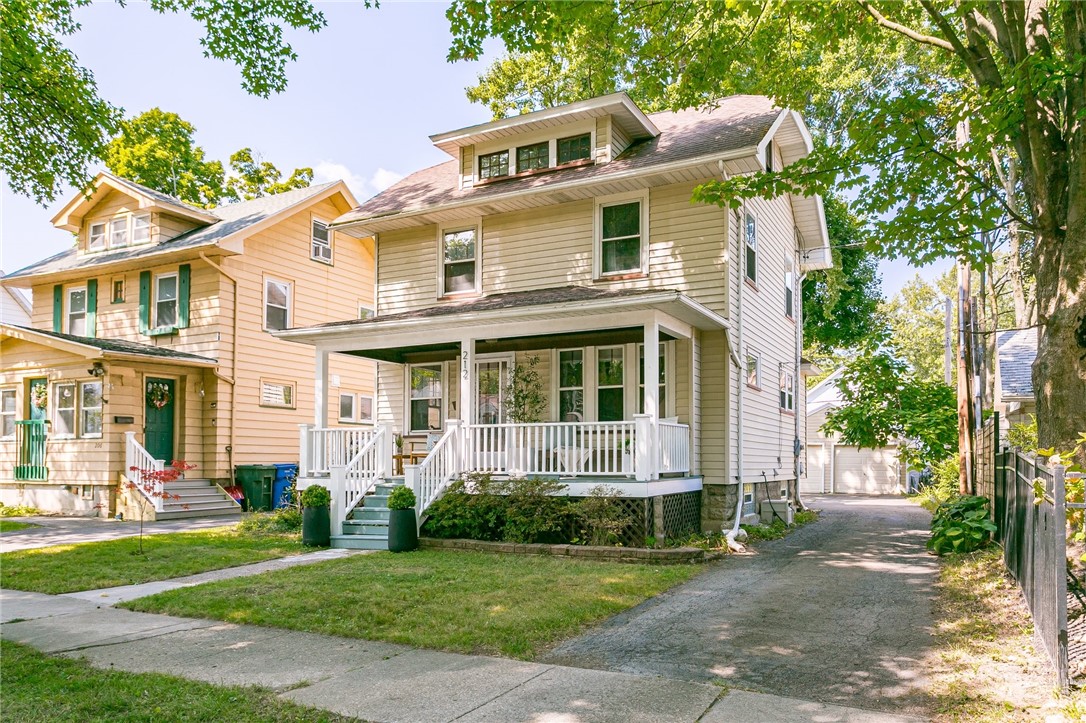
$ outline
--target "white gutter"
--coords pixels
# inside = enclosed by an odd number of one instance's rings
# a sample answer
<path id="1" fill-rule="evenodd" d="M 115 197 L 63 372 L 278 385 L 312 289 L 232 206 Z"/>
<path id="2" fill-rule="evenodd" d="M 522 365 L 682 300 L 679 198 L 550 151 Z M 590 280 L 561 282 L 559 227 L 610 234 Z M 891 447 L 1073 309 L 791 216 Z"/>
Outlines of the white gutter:
<path id="1" fill-rule="evenodd" d="M 736 376 L 737 400 L 737 503 L 732 527 L 726 536 L 730 548 L 735 544 L 735 538 L 740 528 L 744 496 L 743 475 L 745 468 L 744 450 L 745 440 L 743 419 L 745 383 L 745 361 L 741 365 L 739 360 L 745 360 L 743 348 L 743 296 L 746 253 L 743 247 L 744 218 L 743 211 L 746 205 L 746 200 L 736 212 L 737 262 L 735 266 L 738 273 L 736 298 L 737 306 L 735 314 L 736 324 L 736 345 L 739 349 L 736 360 L 737 372 Z M 722 161 L 718 166 L 724 181 L 729 179 Z M 724 232 L 727 238 L 727 226 Z"/>
<path id="2" fill-rule="evenodd" d="M 802 284 L 806 276 L 805 272 L 796 278 L 793 295 L 794 299 L 796 333 L 795 338 L 795 357 L 796 363 L 794 379 L 795 437 L 799 444 L 794 446 L 795 457 L 794 462 L 796 491 L 795 495 L 797 511 L 805 509 L 801 498 L 800 485 L 800 468 L 801 450 L 806 448 L 806 437 L 801 435 L 802 428 L 799 405 L 800 399 L 799 393 L 806 385 L 801 383 L 802 375 L 803 321 Z M 804 397 L 803 422 L 806 423 L 806 397 Z M 798 259 L 799 249 L 797 255 L 796 263 L 794 268 L 798 269 Z"/>

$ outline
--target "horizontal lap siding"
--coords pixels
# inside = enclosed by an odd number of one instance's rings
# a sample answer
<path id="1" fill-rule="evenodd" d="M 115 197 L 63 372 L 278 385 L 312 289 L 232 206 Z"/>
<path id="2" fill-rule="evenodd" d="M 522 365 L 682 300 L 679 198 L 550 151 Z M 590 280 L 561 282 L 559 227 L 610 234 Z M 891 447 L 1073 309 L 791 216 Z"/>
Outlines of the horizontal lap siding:
<path id="1" fill-rule="evenodd" d="M 592 221 L 593 205 L 591 201 L 581 201 L 521 212 L 503 214 L 483 218 L 483 288 L 490 293 L 514 292 L 568 285 L 588 284 L 592 283 Z"/>
<path id="2" fill-rule="evenodd" d="M 725 339 L 722 331 L 702 332 L 698 350 L 700 367 L 700 421 L 701 437 L 700 452 L 701 470 L 707 484 L 722 484 L 729 481 L 726 441 L 728 423 L 727 414 L 727 391 L 726 386 L 728 358 Z"/>
<path id="3" fill-rule="evenodd" d="M 437 227 L 431 225 L 397 232 L 382 233 L 378 240 L 379 258 L 378 262 L 380 282 L 377 299 L 379 314 L 391 314 L 423 308 L 434 305 L 437 297 Z"/>

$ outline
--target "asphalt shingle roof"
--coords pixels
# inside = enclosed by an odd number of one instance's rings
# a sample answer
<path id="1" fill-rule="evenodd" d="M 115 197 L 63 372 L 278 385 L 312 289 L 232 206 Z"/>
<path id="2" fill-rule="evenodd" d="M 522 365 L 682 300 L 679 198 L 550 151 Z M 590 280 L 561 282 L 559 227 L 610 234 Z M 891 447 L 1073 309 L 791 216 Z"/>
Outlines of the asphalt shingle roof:
<path id="1" fill-rule="evenodd" d="M 697 158 L 704 155 L 752 146 L 760 142 L 781 112 L 764 96 L 738 95 L 722 99 L 712 111 L 693 109 L 655 113 L 648 116 L 661 132 L 655 138 L 634 143 L 609 163 L 564 169 L 544 174 L 509 179 L 469 189 L 459 189 L 459 163 L 456 159 L 413 173 L 336 220 L 337 224 L 369 218 L 422 210 L 460 201 L 489 199 L 562 181 L 595 179 L 604 180 L 609 176 Z"/>
<path id="2" fill-rule="evenodd" d="M 1036 357 L 1037 349 L 1037 328 L 1020 330 L 1000 332 L 997 338 L 1001 393 L 1003 397 L 1032 397 L 1034 393 L 1032 382 L 1032 365 Z"/>
<path id="3" fill-rule="evenodd" d="M 84 337 L 24 326 L 10 325 L 15 328 L 97 348 L 102 350 L 128 354 L 135 354 L 155 358 L 169 360 L 196 361 L 214 363 L 218 360 L 185 352 L 118 339 Z"/>
<path id="4" fill-rule="evenodd" d="M 213 245 L 231 235 L 322 192 L 338 180 L 256 199 L 222 206 L 209 210 L 195 209 L 219 217 L 219 221 L 187 232 L 171 239 L 156 244 L 137 246 L 101 253 L 80 254 L 74 247 L 9 274 L 5 279 L 89 268 L 112 263 L 162 254 L 184 249 Z M 179 200 L 157 192 L 152 192 L 175 205 L 188 206 Z M 126 180 L 126 184 L 143 193 L 151 190 Z"/>

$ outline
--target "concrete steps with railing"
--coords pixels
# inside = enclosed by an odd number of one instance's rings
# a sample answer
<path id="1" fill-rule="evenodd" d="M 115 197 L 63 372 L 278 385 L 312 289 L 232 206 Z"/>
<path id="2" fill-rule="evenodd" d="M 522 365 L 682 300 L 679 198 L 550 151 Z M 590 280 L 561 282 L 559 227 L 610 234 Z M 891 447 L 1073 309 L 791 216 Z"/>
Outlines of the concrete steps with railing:
<path id="1" fill-rule="evenodd" d="M 178 496 L 178 500 L 172 498 L 163 500 L 163 510 L 155 513 L 155 520 L 178 519 L 217 516 L 223 517 L 225 523 L 241 518 L 242 507 L 224 491 L 208 479 L 181 479 L 166 484 L 164 489 L 169 494 Z"/>
<path id="2" fill-rule="evenodd" d="M 341 534 L 333 534 L 331 538 L 331 547 L 336 548 L 374 550 L 388 550 L 388 528 L 390 512 L 387 506 L 388 497 L 395 487 L 403 485 L 403 477 L 390 477 L 385 481 L 377 484 L 373 493 L 366 495 L 360 505 L 352 510 L 347 520 L 343 522 Z"/>

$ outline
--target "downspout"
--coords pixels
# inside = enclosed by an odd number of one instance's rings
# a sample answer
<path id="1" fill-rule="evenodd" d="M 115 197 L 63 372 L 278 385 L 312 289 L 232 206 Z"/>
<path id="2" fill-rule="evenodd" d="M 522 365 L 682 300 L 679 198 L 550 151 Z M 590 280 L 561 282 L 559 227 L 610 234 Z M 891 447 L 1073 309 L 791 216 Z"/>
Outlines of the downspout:
<path id="1" fill-rule="evenodd" d="M 737 501 L 732 528 L 725 534 L 730 548 L 737 544 L 734 539 L 738 533 L 742 514 L 743 500 L 744 446 L 745 441 L 743 420 L 745 383 L 743 377 L 744 369 L 741 363 L 737 363 L 736 385 L 737 391 Z M 736 219 L 737 259 L 736 268 L 738 272 L 736 300 L 736 344 L 739 353 L 737 357 L 740 361 L 745 359 L 743 348 L 743 323 L 742 319 L 745 264 L 745 256 L 742 237 L 743 229 L 743 216 L 739 208 L 734 213 Z M 730 180 L 723 161 L 718 161 L 718 168 L 724 181 Z M 727 239 L 728 230 L 726 223 L 725 234 L 728 245 L 731 239 Z M 745 209 L 745 201 L 740 208 Z"/>
<path id="2" fill-rule="evenodd" d="M 794 377 L 795 435 L 795 498 L 797 510 L 804 510 L 805 506 L 801 498 L 800 483 L 801 451 L 805 449 L 806 440 L 805 435 L 801 437 L 801 431 L 804 431 L 800 416 L 800 393 L 804 393 L 803 404 L 803 421 L 806 422 L 806 385 L 801 383 L 802 377 L 803 320 L 802 285 L 806 277 L 806 272 L 801 275 L 797 274 L 794 293 L 794 299 L 796 334 L 795 345 L 796 373 Z M 798 258 L 800 254 L 797 247 L 797 262 L 794 268 L 799 269 Z"/>
<path id="3" fill-rule="evenodd" d="M 224 375 L 216 368 L 214 372 L 215 377 L 225 382 L 231 386 L 231 402 L 229 416 L 228 444 L 227 448 L 228 460 L 228 477 L 233 483 L 235 436 L 235 424 L 237 400 L 236 385 L 238 362 L 238 317 L 239 313 L 238 290 L 238 280 L 221 266 L 209 258 L 204 251 L 199 251 L 199 257 L 232 282 L 233 290 L 231 374 L 230 378 Z"/>

